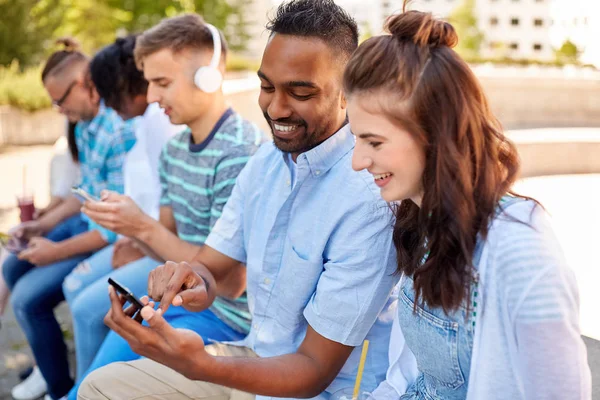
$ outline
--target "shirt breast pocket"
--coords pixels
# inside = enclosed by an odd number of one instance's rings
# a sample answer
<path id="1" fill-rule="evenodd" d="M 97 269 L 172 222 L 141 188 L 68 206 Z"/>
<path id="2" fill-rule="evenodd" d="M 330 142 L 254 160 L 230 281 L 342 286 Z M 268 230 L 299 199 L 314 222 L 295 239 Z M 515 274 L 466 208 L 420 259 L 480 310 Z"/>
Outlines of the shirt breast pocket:
<path id="1" fill-rule="evenodd" d="M 283 317 L 282 320 L 293 324 L 297 324 L 303 319 L 302 315 L 305 308 L 316 289 L 319 278 L 323 269 L 323 260 L 307 260 L 299 256 L 297 252 L 292 248 L 284 259 L 277 281 L 276 293 L 278 298 L 279 316 Z"/>
<path id="2" fill-rule="evenodd" d="M 412 287 L 413 283 L 412 279 L 406 279 L 399 292 L 400 301 L 398 307 L 399 322 L 408 345 L 416 358 L 419 371 L 425 375 L 425 380 L 432 379 L 438 384 L 449 388 L 456 389 L 465 383 L 464 377 L 460 368 L 458 350 L 458 336 L 459 326 L 457 322 L 440 317 L 418 306 L 414 309 L 414 291 Z"/>

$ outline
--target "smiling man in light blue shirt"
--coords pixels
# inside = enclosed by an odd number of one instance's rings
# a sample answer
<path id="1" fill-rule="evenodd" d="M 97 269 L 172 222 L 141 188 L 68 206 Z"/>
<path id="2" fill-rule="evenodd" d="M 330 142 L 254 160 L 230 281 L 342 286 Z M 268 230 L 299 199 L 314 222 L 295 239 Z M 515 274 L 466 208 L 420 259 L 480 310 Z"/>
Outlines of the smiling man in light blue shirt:
<path id="1" fill-rule="evenodd" d="M 260 67 L 261 89 L 259 103 L 273 131 L 274 142 L 263 145 L 243 169 L 220 218 L 192 264 L 169 262 L 150 273 L 149 296 L 161 302 L 159 312 L 145 306 L 141 313 L 150 327 L 141 326 L 124 314 L 120 300 L 111 291 L 112 307 L 105 323 L 128 341 L 134 350 L 148 359 L 108 366 L 93 373 L 83 383 L 78 395 L 85 399 L 127 399 L 173 394 L 175 399 L 202 398 L 237 399 L 254 394 L 264 397 L 326 398 L 338 389 L 353 386 L 364 338 L 371 340 L 362 388 L 371 391 L 385 376 L 390 323 L 379 317 L 395 282 L 396 260 L 391 238 L 392 214 L 368 172 L 355 173 L 350 166 L 354 140 L 346 123 L 345 100 L 341 93 L 341 79 L 345 63 L 357 44 L 356 23 L 331 0 L 294 0 L 279 7 L 276 19 L 270 23 L 271 36 Z M 173 304 L 196 312 L 209 306 L 216 295 L 234 297 L 246 289 L 253 322 L 248 337 L 239 343 L 204 345 L 200 337 L 190 332 L 173 329 L 161 316 Z"/>

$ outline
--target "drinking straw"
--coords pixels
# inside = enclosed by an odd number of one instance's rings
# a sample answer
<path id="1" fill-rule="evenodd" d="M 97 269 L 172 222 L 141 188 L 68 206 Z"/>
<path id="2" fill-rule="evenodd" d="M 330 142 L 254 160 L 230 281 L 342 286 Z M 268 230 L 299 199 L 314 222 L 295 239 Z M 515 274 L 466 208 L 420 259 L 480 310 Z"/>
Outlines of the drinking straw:
<path id="1" fill-rule="evenodd" d="M 357 375 L 352 399 L 355 400 L 358 398 L 364 368 L 367 354 L 369 345 L 369 340 L 365 340 L 363 344 L 362 352 L 360 361 Z"/>
<path id="2" fill-rule="evenodd" d="M 22 170 L 22 196 L 25 196 L 26 192 L 26 179 L 27 167 L 24 163 Z"/>

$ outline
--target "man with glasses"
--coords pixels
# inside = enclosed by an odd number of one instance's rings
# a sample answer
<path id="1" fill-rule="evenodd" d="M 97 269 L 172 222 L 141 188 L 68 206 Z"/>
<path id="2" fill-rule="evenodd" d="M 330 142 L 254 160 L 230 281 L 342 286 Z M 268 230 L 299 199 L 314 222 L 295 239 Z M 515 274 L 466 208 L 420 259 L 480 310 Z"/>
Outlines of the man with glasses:
<path id="1" fill-rule="evenodd" d="M 27 222 L 16 228 L 15 235 L 28 241 L 28 248 L 20 253 L 9 256 L 3 264 L 2 271 L 11 292 L 14 313 L 31 346 L 37 367 L 28 379 L 13 389 L 12 394 L 15 399 L 36 399 L 48 391 L 48 397 L 56 399 L 66 394 L 73 384 L 69 371 L 66 348 L 60 327 L 52 311 L 63 299 L 62 282 L 75 266 L 98 250 L 115 241 L 116 234 L 94 223 L 80 213 L 81 203 L 77 198 L 71 197 L 55 208 L 34 221 Z M 122 165 L 127 153 L 135 143 L 134 127 L 132 123 L 124 123 L 114 110 L 106 107 L 100 98 L 90 78 L 88 58 L 73 47 L 69 40 L 66 48 L 51 55 L 42 73 L 43 84 L 57 109 L 72 121 L 78 121 L 75 134 L 81 172 L 81 188 L 95 197 L 100 197 L 101 191 L 107 189 L 123 193 Z"/>

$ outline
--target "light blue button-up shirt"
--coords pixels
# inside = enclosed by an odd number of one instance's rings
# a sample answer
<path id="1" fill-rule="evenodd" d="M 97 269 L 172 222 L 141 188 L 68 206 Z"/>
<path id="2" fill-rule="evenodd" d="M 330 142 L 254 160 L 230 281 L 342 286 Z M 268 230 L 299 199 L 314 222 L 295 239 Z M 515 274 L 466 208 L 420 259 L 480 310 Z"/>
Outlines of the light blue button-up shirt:
<path id="1" fill-rule="evenodd" d="M 366 171 L 356 172 L 350 167 L 354 140 L 348 125 L 321 144 L 298 157 L 295 183 L 292 188 L 291 173 L 284 154 L 271 143 L 264 144 L 252 158 L 240 174 L 226 207 L 206 241 L 206 245 L 247 265 L 247 290 L 249 306 L 253 318 L 250 332 L 245 340 L 237 344 L 249 347 L 262 357 L 294 353 L 304 339 L 308 325 L 325 338 L 350 346 L 357 346 L 335 381 L 319 398 L 325 399 L 340 388 L 353 386 L 363 341 L 367 337 L 371 342 L 362 384 L 364 390 L 372 390 L 384 379 L 388 364 L 387 351 L 392 318 L 385 318 L 382 310 L 389 302 L 390 293 L 396 281 L 396 256 L 392 241 L 393 216 L 389 207 L 381 198 L 372 176 Z"/>

